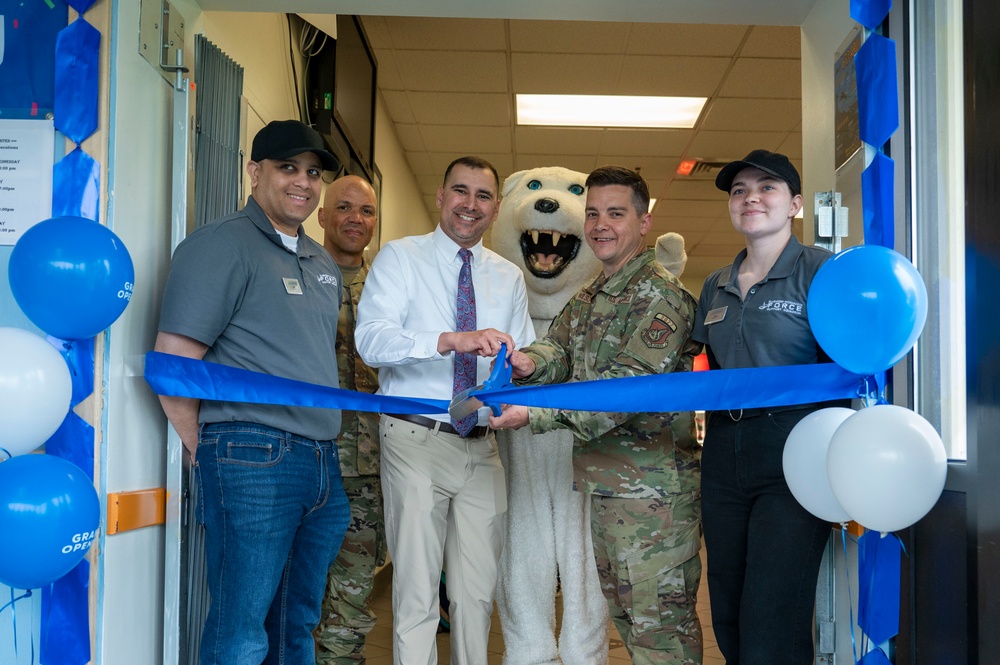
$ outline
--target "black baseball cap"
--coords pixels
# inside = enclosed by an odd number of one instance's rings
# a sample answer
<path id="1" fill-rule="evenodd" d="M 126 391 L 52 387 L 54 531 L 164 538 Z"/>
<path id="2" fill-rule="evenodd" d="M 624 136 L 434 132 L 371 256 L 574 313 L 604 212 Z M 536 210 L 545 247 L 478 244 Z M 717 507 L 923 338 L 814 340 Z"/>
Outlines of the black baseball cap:
<path id="1" fill-rule="evenodd" d="M 325 170 L 336 171 L 341 167 L 338 159 L 326 149 L 322 137 L 312 128 L 296 120 L 271 121 L 255 135 L 252 143 L 251 160 L 257 162 L 267 159 L 286 159 L 305 152 L 311 152 L 318 156 Z"/>
<path id="2" fill-rule="evenodd" d="M 740 171 L 749 167 L 753 167 L 787 182 L 793 196 L 801 193 L 800 175 L 785 155 L 760 149 L 751 152 L 742 160 L 731 162 L 721 169 L 716 178 L 716 188 L 729 193 L 733 181 Z"/>

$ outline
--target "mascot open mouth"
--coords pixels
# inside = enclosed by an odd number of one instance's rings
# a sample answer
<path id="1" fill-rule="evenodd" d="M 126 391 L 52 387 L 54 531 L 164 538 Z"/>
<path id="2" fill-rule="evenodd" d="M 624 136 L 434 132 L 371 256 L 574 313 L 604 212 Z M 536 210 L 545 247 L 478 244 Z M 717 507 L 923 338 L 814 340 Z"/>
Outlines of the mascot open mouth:
<path id="1" fill-rule="evenodd" d="M 525 264 L 533 275 L 540 278 L 552 278 L 560 274 L 577 255 L 580 248 L 580 238 L 574 235 L 565 235 L 559 232 L 553 231 L 532 230 L 522 233 L 520 240 L 520 244 Z"/>

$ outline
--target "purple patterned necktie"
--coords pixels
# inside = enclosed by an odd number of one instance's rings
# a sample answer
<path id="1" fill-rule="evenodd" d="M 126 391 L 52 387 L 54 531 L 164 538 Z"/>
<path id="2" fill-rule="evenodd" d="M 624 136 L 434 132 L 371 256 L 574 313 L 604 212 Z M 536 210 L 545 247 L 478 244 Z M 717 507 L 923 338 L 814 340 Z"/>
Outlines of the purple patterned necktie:
<path id="1" fill-rule="evenodd" d="M 461 248 L 458 253 L 463 262 L 459 275 L 457 295 L 457 332 L 476 331 L 477 321 L 475 295 L 470 262 L 472 254 L 467 248 Z M 453 396 L 476 385 L 477 373 L 477 359 L 476 355 L 455 352 L 453 388 Z M 451 422 L 460 435 L 465 437 L 478 422 L 478 413 L 474 412 L 459 421 L 452 418 Z"/>

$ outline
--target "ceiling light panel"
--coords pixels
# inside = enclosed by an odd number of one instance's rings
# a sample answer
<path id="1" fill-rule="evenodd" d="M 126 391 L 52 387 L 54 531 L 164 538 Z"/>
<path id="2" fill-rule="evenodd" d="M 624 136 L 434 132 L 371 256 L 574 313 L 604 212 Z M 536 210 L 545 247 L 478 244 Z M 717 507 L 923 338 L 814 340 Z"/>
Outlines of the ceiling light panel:
<path id="1" fill-rule="evenodd" d="M 693 128 L 706 101 L 705 97 L 662 97 L 603 95 L 558 95 L 516 94 L 517 123 L 521 125 L 573 126 L 584 127 L 669 128 Z"/>

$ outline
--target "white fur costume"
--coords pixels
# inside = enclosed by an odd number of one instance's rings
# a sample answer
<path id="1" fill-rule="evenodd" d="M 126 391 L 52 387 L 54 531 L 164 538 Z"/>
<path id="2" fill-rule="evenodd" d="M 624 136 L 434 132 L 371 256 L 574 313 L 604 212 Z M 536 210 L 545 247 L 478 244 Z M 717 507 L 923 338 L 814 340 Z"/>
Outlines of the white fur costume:
<path id="1" fill-rule="evenodd" d="M 536 435 L 526 429 L 498 432 L 500 454 L 506 471 L 508 495 L 505 542 L 499 565 L 498 604 L 506 649 L 504 665 L 602 665 L 608 662 L 608 608 L 600 588 L 591 541 L 589 496 L 572 491 L 572 434 L 564 429 Z M 492 248 L 521 268 L 526 280 L 530 312 L 537 336 L 544 336 L 552 321 L 573 294 L 588 284 L 600 270 L 600 263 L 584 240 L 585 174 L 558 167 L 517 172 L 504 181 L 502 204 L 492 230 Z M 561 580 L 563 612 L 557 648 L 555 606 L 557 580 Z"/>
<path id="2" fill-rule="evenodd" d="M 592 549 L 589 496 L 572 490 L 572 433 L 562 429 L 534 436 L 525 429 L 498 432 L 500 454 L 506 471 L 508 495 L 505 542 L 499 565 L 498 602 L 506 649 L 504 665 L 605 665 L 608 661 L 608 608 L 600 588 Z M 492 248 L 520 267 L 525 277 L 532 320 L 538 337 L 544 336 L 556 315 L 576 292 L 590 283 L 602 267 L 584 239 L 585 174 L 556 166 L 517 172 L 504 181 L 502 204 L 492 230 Z M 678 277 L 686 264 L 683 237 L 671 232 L 657 239 L 656 259 Z M 557 647 L 555 607 L 556 580 L 561 580 L 563 611 Z"/>

